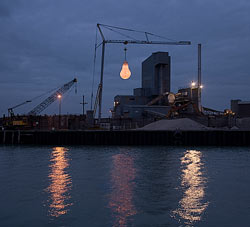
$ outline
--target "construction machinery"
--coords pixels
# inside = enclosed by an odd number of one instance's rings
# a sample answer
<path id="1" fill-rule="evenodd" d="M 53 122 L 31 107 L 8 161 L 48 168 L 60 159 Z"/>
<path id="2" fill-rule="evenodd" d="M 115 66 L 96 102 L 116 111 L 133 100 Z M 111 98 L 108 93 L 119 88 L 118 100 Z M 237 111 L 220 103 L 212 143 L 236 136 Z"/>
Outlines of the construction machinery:
<path id="1" fill-rule="evenodd" d="M 102 45 L 101 69 L 100 82 L 98 86 L 94 107 L 94 117 L 98 106 L 99 111 L 98 114 L 99 123 L 100 122 L 102 111 L 102 97 L 103 85 L 104 63 L 105 47 L 107 43 L 114 44 L 123 44 L 125 45 L 130 44 L 153 45 L 151 44 L 160 45 L 191 45 L 191 41 L 174 41 L 161 36 L 155 35 L 155 34 L 143 31 L 139 31 L 131 29 L 118 27 L 107 25 L 101 24 L 97 24 L 97 29 L 99 30 L 102 40 L 102 41 L 98 46 L 97 43 L 97 39 L 96 37 L 95 51 L 95 55 L 94 55 L 96 58 L 96 51 L 99 46 Z M 126 39 L 122 40 L 114 40 L 106 39 L 102 30 L 101 27 L 104 28 L 108 29 L 111 31 L 118 33 L 118 34 L 126 37 Z M 119 31 L 126 31 L 140 33 L 145 35 L 145 40 L 139 40 L 133 37 L 126 35 Z M 151 41 L 149 38 L 153 36 L 158 38 L 168 40 L 166 41 Z M 95 62 L 95 57 L 94 59 L 94 64 Z M 93 97 L 93 92 L 92 95 Z"/>
<path id="2" fill-rule="evenodd" d="M 21 103 L 10 108 L 8 108 L 8 117 L 14 117 L 15 116 L 14 113 L 14 109 L 15 109 L 26 104 L 31 102 L 31 100 L 27 100 L 27 101 Z"/>
<path id="3" fill-rule="evenodd" d="M 29 129 L 33 127 L 35 123 L 35 122 L 32 121 L 34 120 L 36 115 L 40 114 L 43 111 L 50 105 L 58 99 L 59 95 L 61 96 L 65 93 L 78 81 L 75 77 L 74 79 L 69 82 L 65 84 L 57 90 L 51 95 L 30 111 L 29 111 L 27 115 L 15 115 L 13 110 L 28 103 L 32 102 L 32 100 L 28 100 L 12 107 L 8 109 L 8 117 L 4 117 L 3 120 L 3 127 L 7 129 Z"/>
<path id="4" fill-rule="evenodd" d="M 28 111 L 28 115 L 37 115 L 41 113 L 43 111 L 50 105 L 57 100 L 59 95 L 61 96 L 69 90 L 77 81 L 77 80 L 75 77 L 73 80 L 65 84 L 50 96 L 38 105 L 32 110 L 29 113 Z"/>
<path id="5" fill-rule="evenodd" d="M 162 99 L 166 97 L 168 97 L 168 104 L 171 107 L 166 116 L 164 114 L 151 111 L 146 111 L 146 112 L 159 117 L 162 118 L 169 118 L 173 115 L 175 114 L 179 114 L 180 111 L 185 110 L 188 106 L 192 106 L 197 115 L 201 115 L 203 114 L 199 109 L 197 105 L 186 95 L 188 94 L 177 93 L 175 94 L 170 92 L 166 92 L 158 96 L 146 104 L 149 106 L 153 105 L 158 102 Z"/>
<path id="6" fill-rule="evenodd" d="M 172 105 L 171 109 L 169 111 L 166 116 L 166 118 L 169 118 L 173 115 L 171 114 L 175 114 L 177 112 L 186 108 L 190 105 L 192 105 L 193 108 L 197 114 L 197 115 L 201 115 L 199 116 L 203 115 L 201 111 L 200 112 L 196 104 L 191 101 L 190 101 L 186 103 L 178 106 L 174 105 Z"/>
<path id="7" fill-rule="evenodd" d="M 169 92 L 166 92 L 158 96 L 146 104 L 149 106 L 150 106 L 156 103 L 168 95 L 169 95 Z"/>

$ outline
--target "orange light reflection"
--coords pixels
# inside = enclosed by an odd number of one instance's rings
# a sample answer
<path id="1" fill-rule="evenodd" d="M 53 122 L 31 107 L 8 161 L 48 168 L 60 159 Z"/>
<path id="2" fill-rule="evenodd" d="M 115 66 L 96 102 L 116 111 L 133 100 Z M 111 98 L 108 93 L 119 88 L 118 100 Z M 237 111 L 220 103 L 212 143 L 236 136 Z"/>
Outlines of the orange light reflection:
<path id="1" fill-rule="evenodd" d="M 195 222 L 201 220 L 202 215 L 206 209 L 209 203 L 204 201 L 205 193 L 206 182 L 206 178 L 202 172 L 203 166 L 201 160 L 202 153 L 200 151 L 192 150 L 187 150 L 185 154 L 181 159 L 181 163 L 183 167 L 182 172 L 182 180 L 181 185 L 184 190 L 183 197 L 179 203 L 180 208 L 174 211 L 174 215 L 184 219 L 184 224 L 191 225 Z"/>
<path id="2" fill-rule="evenodd" d="M 68 157 L 67 159 L 66 155 L 68 151 L 69 150 L 63 147 L 55 147 L 52 152 L 51 155 L 51 166 L 50 164 L 51 170 L 49 176 L 51 183 L 47 190 L 50 194 L 49 205 L 49 215 L 53 217 L 58 217 L 67 213 L 72 203 L 67 202 L 71 197 L 69 192 L 71 188 L 72 183 L 70 175 L 67 173 L 65 169 L 69 166 Z"/>
<path id="3" fill-rule="evenodd" d="M 118 227 L 127 226 L 127 218 L 137 213 L 136 209 L 133 203 L 133 194 L 134 182 L 136 171 L 134 167 L 134 162 L 132 157 L 123 154 L 113 155 L 113 168 L 111 173 L 112 181 L 112 192 L 110 198 L 109 206 L 112 210 L 115 218 L 114 227 Z"/>

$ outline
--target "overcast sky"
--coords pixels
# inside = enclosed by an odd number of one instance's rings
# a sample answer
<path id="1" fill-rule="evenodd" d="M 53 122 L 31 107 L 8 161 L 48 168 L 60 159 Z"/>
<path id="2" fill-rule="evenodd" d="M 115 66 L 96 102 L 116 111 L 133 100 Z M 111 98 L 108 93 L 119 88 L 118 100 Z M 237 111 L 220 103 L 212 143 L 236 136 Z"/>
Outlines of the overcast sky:
<path id="1" fill-rule="evenodd" d="M 71 0 L 0 0 L 0 96 L 1 100 L 0 109 L 0 115 L 7 113 L 8 108 L 22 102 L 33 98 L 71 80 L 76 76 L 78 78 L 77 95 L 73 90 L 64 97 L 62 103 L 62 113 L 81 113 L 81 96 L 85 94 L 85 101 L 90 102 L 92 83 L 94 50 L 96 29 L 96 24 L 100 23 L 146 31 L 176 40 L 188 40 L 192 41 L 192 46 L 154 46 L 128 45 L 127 58 L 132 74 L 131 78 L 127 81 L 121 80 L 119 76 L 120 69 L 124 58 L 123 45 L 108 44 L 106 50 L 103 98 L 103 112 L 106 117 L 113 104 L 113 97 L 118 94 L 132 94 L 134 88 L 141 86 L 141 62 L 153 52 L 160 51 L 168 51 L 171 57 L 171 91 L 176 92 L 179 87 L 184 87 L 197 78 L 197 44 L 202 43 L 202 81 L 204 86 L 202 101 L 204 106 L 221 110 L 229 108 L 231 99 L 250 100 L 250 0 L 244 0 L 146 0 L 136 1 L 102 0 L 95 1 Z M 101 52 L 98 48 L 97 56 L 94 92 L 96 93 L 97 86 L 99 79 Z M 15 110 L 16 113 L 26 113 L 32 109 L 39 100 Z M 54 103 L 44 113 L 58 113 L 58 103 Z M 112 39 L 116 36 L 104 29 L 105 36 Z M 91 106 L 87 105 L 86 110 Z"/>

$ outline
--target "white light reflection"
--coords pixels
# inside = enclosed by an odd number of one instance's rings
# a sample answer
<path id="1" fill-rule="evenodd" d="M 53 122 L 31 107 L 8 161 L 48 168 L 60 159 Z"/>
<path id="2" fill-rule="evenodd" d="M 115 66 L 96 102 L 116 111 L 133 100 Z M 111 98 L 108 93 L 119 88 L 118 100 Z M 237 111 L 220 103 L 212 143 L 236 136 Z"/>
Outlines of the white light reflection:
<path id="1" fill-rule="evenodd" d="M 114 227 L 120 227 L 127 226 L 127 219 L 131 216 L 135 215 L 137 212 L 135 207 L 133 203 L 133 196 L 134 182 L 136 171 L 134 167 L 134 162 L 133 158 L 127 155 L 122 154 L 118 154 L 113 156 L 113 168 L 111 172 L 112 187 L 112 191 L 110 197 L 109 207 L 110 207 L 113 213 L 115 220 L 113 224 Z"/>
<path id="2" fill-rule="evenodd" d="M 69 209 L 69 207 L 73 204 L 68 202 L 71 197 L 69 192 L 71 188 L 72 183 L 70 175 L 67 173 L 65 169 L 69 166 L 68 157 L 67 159 L 66 155 L 68 151 L 69 150 L 63 147 L 55 147 L 52 152 L 51 155 L 51 166 L 50 164 L 51 170 L 49 176 L 50 181 L 51 183 L 47 189 L 47 190 L 50 194 L 49 203 L 49 215 L 53 217 L 58 217 L 67 213 Z"/>
<path id="3" fill-rule="evenodd" d="M 196 150 L 186 150 L 184 157 L 181 158 L 182 170 L 182 179 L 181 186 L 183 190 L 183 198 L 179 202 L 179 208 L 173 212 L 175 217 L 175 218 L 179 219 L 180 222 L 184 221 L 185 225 L 192 226 L 196 222 L 201 220 L 202 216 L 208 205 L 208 202 L 204 201 L 206 184 L 207 179 L 204 175 L 203 170 L 203 165 L 201 161 L 202 153 Z"/>

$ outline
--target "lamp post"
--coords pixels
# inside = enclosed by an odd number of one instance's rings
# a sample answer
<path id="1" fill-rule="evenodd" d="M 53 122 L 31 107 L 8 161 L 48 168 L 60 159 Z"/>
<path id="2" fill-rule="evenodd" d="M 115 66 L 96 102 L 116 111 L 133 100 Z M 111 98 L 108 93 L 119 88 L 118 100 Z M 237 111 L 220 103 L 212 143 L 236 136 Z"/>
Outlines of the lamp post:
<path id="1" fill-rule="evenodd" d="M 59 93 L 57 97 L 59 101 L 59 125 L 58 127 L 60 130 L 61 126 L 61 103 L 62 95 L 60 94 Z"/>
<path id="2" fill-rule="evenodd" d="M 193 80 L 191 83 L 190 92 L 190 96 L 192 102 L 193 100 L 192 93 L 192 89 L 195 88 L 196 84 Z"/>

